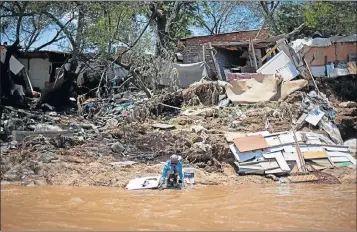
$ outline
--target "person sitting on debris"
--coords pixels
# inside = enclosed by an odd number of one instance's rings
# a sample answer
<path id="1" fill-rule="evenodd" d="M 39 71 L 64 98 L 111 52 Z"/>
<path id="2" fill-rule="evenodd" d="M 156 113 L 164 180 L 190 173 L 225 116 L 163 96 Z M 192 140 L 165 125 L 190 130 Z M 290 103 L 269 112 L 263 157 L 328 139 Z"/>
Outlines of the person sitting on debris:
<path id="1" fill-rule="evenodd" d="M 183 174 L 182 163 L 180 160 L 181 157 L 180 157 L 176 155 L 172 155 L 169 160 L 165 163 L 161 179 L 160 184 L 160 188 L 166 181 L 167 186 L 170 185 L 174 188 L 177 184 L 177 182 L 182 185 L 183 178 Z M 180 180 L 177 180 L 177 178 L 179 175 Z M 170 181 L 172 178 L 173 182 Z"/>

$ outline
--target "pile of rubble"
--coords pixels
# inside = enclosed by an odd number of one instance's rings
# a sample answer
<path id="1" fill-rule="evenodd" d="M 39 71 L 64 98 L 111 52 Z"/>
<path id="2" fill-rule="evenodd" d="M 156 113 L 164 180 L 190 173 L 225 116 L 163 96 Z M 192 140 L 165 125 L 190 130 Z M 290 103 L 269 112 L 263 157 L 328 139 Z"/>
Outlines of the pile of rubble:
<path id="1" fill-rule="evenodd" d="M 37 109 L 33 110 L 24 110 L 4 106 L 1 123 L 2 139 L 1 180 L 28 182 L 28 180 L 51 184 L 55 183 L 74 185 L 81 179 L 90 185 L 98 185 L 115 186 L 115 174 L 118 170 L 113 167 L 112 163 L 131 162 L 150 167 L 164 161 L 173 153 L 181 154 L 184 164 L 204 170 L 207 177 L 223 172 L 227 164 L 231 164 L 239 174 L 282 175 L 295 175 L 305 169 L 314 173 L 323 170 L 342 166 L 355 167 L 356 163 L 353 156 L 356 140 L 343 141 L 342 137 L 346 138 L 344 133 L 340 134 L 334 123 L 339 117 L 339 112 L 334 106 L 347 104 L 345 108 L 356 106 L 353 102 L 343 103 L 329 102 L 326 97 L 313 91 L 307 92 L 305 88 L 291 94 L 286 100 L 252 104 L 233 104 L 227 97 L 225 90 L 230 85 L 223 82 L 202 82 L 190 86 L 188 89 L 171 92 L 164 91 L 149 99 L 140 91 L 127 91 L 102 100 L 88 99 L 82 103 L 81 111 L 74 109 L 60 112 Z M 97 180 L 89 169 L 88 164 L 95 165 L 100 173 L 110 173 L 107 178 Z M 292 125 L 297 131 L 298 144 L 292 138 L 291 130 Z M 295 146 L 300 146 L 300 151 L 304 161 L 298 160 L 299 154 Z"/>

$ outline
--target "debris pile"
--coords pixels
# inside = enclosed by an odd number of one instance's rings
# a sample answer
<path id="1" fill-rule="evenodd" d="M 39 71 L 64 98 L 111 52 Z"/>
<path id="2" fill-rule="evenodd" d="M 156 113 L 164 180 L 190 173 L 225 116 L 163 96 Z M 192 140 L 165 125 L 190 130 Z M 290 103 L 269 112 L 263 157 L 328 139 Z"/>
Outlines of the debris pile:
<path id="1" fill-rule="evenodd" d="M 226 134 L 227 141 L 230 142 L 230 148 L 236 160 L 235 163 L 238 168 L 238 173 L 243 174 L 260 174 L 264 175 L 273 174 L 279 176 L 289 174 L 294 174 L 303 173 L 304 168 L 311 172 L 328 168 L 345 166 L 355 168 L 356 164 L 356 159 L 352 157 L 353 151 L 347 146 L 341 145 L 337 145 L 327 137 L 323 135 L 310 132 L 296 132 L 296 141 L 293 132 L 284 132 L 271 134 L 267 131 L 250 134 L 242 134 L 230 133 Z M 300 157 L 304 157 L 302 161 Z"/>

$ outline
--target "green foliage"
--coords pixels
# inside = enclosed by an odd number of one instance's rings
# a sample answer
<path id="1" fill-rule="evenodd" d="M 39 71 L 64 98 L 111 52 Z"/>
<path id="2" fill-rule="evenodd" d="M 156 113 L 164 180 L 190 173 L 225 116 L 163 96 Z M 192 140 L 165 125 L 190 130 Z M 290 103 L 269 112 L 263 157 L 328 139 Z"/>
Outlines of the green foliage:
<path id="1" fill-rule="evenodd" d="M 330 36 L 338 34 L 347 35 L 357 33 L 357 2 L 329 2 L 300 2 L 299 3 L 293 2 L 286 2 L 280 5 L 280 6 L 275 13 L 274 19 L 279 30 L 284 33 L 290 32 L 295 28 L 305 22 L 307 27 L 318 31 L 326 36 Z"/>
<path id="2" fill-rule="evenodd" d="M 281 33 L 288 33 L 290 32 L 300 25 L 305 22 L 305 9 L 302 3 L 293 3 L 289 2 L 281 5 L 278 9 L 274 15 L 274 20 L 276 21 L 276 25 L 278 29 Z"/>
<path id="3" fill-rule="evenodd" d="M 315 29 L 328 36 L 339 34 L 343 34 L 345 35 L 352 34 L 357 32 L 357 2 L 344 2 L 315 2 L 307 3 L 305 7 L 305 14 L 307 26 L 311 27 Z"/>

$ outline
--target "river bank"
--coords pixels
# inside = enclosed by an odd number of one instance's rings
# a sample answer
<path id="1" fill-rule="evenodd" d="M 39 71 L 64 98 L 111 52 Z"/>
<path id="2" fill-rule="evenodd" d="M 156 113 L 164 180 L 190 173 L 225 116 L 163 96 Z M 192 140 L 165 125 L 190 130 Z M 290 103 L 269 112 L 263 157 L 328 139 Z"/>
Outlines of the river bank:
<path id="1" fill-rule="evenodd" d="M 208 95 L 204 90 L 210 87 L 194 88 L 189 89 L 190 97 L 184 95 L 180 97 L 176 92 L 159 95 L 159 99 L 143 100 L 135 100 L 139 103 L 130 109 L 130 115 L 113 111 L 103 114 L 100 108 L 92 105 L 88 114 L 78 115 L 74 111 L 61 112 L 34 110 L 22 110 L 9 107 L 4 109 L 2 123 L 6 134 L 2 134 L 1 153 L 1 183 L 10 182 L 28 186 L 41 185 L 94 186 L 124 187 L 131 179 L 142 176 L 160 175 L 162 168 L 161 162 L 165 161 L 173 154 L 180 154 L 183 158 L 184 167 L 194 167 L 196 171 L 195 180 L 197 185 L 226 185 L 231 184 L 287 182 L 287 178 L 276 178 L 271 176 L 257 175 L 238 176 L 234 157 L 225 138 L 225 132 L 253 133 L 266 130 L 266 123 L 269 119 L 269 132 L 273 133 L 291 130 L 291 119 L 285 115 L 290 115 L 297 120 L 303 112 L 302 96 L 308 92 L 308 87 L 294 93 L 283 101 L 242 105 L 229 105 L 222 107 L 198 104 L 192 106 L 192 91 L 203 101 Z M 349 86 L 350 81 L 340 78 L 338 83 L 332 79 L 318 84 L 327 91 L 329 100 L 336 114 L 335 120 L 344 141 L 353 138 L 357 131 L 357 102 L 350 102 L 357 97 L 349 91 L 349 96 L 336 90 L 336 86 Z M 313 172 L 319 178 L 318 183 L 356 183 L 356 169 L 348 167 L 335 167 Z M 305 122 L 299 131 L 310 131 L 323 134 L 323 132 Z M 34 133 L 15 140 L 14 131 L 27 131 Z M 49 137 L 40 135 L 48 132 L 58 135 Z M 126 93 L 140 98 L 140 93 Z M 182 104 L 182 99 L 188 98 Z M 117 103 L 123 108 L 122 103 Z M 356 153 L 351 155 L 356 158 Z"/>

